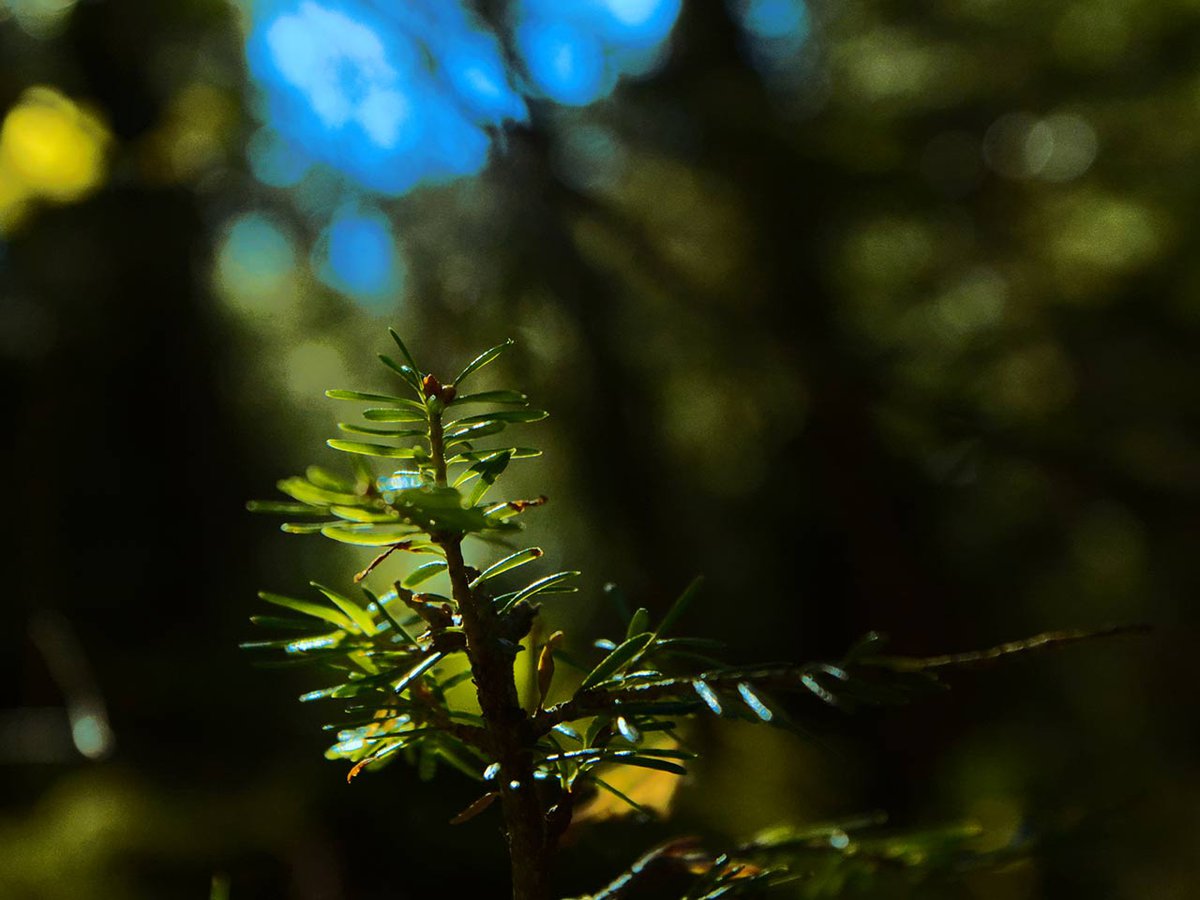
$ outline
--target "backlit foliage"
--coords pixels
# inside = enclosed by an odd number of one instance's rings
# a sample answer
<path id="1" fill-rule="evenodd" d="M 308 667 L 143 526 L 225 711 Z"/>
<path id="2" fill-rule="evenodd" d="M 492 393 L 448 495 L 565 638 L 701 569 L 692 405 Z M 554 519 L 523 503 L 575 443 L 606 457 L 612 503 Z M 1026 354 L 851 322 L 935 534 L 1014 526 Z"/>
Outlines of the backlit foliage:
<path id="1" fill-rule="evenodd" d="M 332 399 L 364 405 L 360 421 L 343 422 L 329 446 L 350 456 L 352 473 L 343 476 L 318 467 L 277 484 L 290 501 L 251 503 L 254 510 L 285 515 L 284 530 L 377 549 L 380 554 L 347 585 L 313 584 L 311 597 L 259 595 L 284 614 L 253 616 L 252 621 L 283 636 L 244 644 L 248 649 L 279 651 L 285 660 L 311 664 L 333 676 L 299 699 L 330 702 L 333 743 L 326 756 L 350 762 L 348 778 L 403 757 L 428 778 L 443 764 L 480 783 L 480 797 L 450 821 L 464 822 L 501 800 L 510 837 L 516 897 L 544 897 L 545 868 L 576 811 L 581 821 L 611 817 L 613 806 L 596 801 L 601 794 L 647 816 L 669 809 L 671 793 L 660 778 L 684 776 L 694 754 L 679 727 L 688 718 L 712 715 L 795 729 L 782 697 L 793 693 L 838 707 L 900 703 L 943 686 L 937 672 L 1093 636 L 1096 632 L 1059 632 L 972 653 L 920 658 L 883 655 L 884 637 L 871 632 L 836 662 L 736 666 L 724 662 L 722 642 L 680 633 L 685 612 L 702 592 L 697 578 L 656 622 L 645 607 L 630 611 L 615 586 L 605 588 L 619 627 L 588 649 L 570 646 L 561 630 L 544 637 L 534 626 L 543 603 L 556 594 L 576 593 L 575 571 L 537 571 L 541 548 L 520 545 L 521 518 L 547 499 L 506 497 L 499 487 L 511 463 L 537 457 L 541 451 L 506 440 L 509 428 L 538 422 L 547 416 L 516 389 L 470 391 L 473 373 L 500 357 L 511 341 L 483 352 L 447 383 L 422 369 L 394 331 L 399 358 L 379 357 L 398 381 L 396 395 L 338 389 L 326 392 Z M 621 897 L 633 882 L 663 869 L 685 880 L 683 898 L 737 897 L 786 882 L 814 896 L 837 894 L 882 870 L 961 871 L 1020 855 L 1019 845 L 992 854 L 975 852 L 970 827 L 915 834 L 880 833 L 878 818 L 855 823 L 764 833 L 731 853 L 710 856 L 694 840 L 675 841 L 651 851 L 598 895 Z M 383 562 L 396 553 L 416 555 L 420 562 L 387 590 L 376 594 L 363 583 Z M 537 692 L 521 706 L 513 673 L 518 658 L 530 658 Z M 642 783 L 624 776 L 632 769 L 653 773 L 646 806 L 623 788 Z M 474 567 L 463 559 L 465 538 L 489 552 Z M 511 574 L 528 565 L 534 573 L 514 588 Z"/>

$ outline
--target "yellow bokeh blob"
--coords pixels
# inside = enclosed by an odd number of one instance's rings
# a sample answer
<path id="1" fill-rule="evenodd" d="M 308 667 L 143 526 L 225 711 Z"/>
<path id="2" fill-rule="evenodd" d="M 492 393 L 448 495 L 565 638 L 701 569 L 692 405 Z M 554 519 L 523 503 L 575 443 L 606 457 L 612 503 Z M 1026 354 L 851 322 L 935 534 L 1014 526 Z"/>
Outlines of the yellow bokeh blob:
<path id="1" fill-rule="evenodd" d="M 101 184 L 106 174 L 110 134 L 102 122 L 57 91 L 43 86 L 28 89 L 0 124 L 0 231 L 15 224 L 31 199 L 41 199 L 63 203 L 78 200 Z"/>

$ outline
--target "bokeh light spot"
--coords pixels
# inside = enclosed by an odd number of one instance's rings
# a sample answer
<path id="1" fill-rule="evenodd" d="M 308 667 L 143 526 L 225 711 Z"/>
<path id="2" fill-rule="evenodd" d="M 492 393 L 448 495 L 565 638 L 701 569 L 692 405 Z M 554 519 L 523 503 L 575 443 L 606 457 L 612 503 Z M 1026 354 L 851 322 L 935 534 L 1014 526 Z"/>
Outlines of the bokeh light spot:
<path id="1" fill-rule="evenodd" d="M 1089 194 L 1072 199 L 1052 216 L 1052 223 L 1048 223 L 1051 240 L 1049 248 L 1060 263 L 1086 268 L 1113 271 L 1131 270 L 1147 263 L 1160 250 L 1161 240 L 1160 228 L 1154 215 L 1142 205 L 1123 197 Z"/>
<path id="2" fill-rule="evenodd" d="M 745 49 L 751 62 L 778 87 L 798 87 L 812 72 L 811 67 L 813 56 L 805 51 L 812 37 L 812 24 L 809 8 L 805 0 L 726 0 L 731 16 L 741 30 Z"/>
<path id="3" fill-rule="evenodd" d="M 216 270 L 218 287 L 228 302 L 240 311 L 257 315 L 269 314 L 279 309 L 294 292 L 294 274 L 296 266 L 296 251 L 292 240 L 279 224 L 267 216 L 259 213 L 248 213 L 237 218 L 228 226 L 218 252 Z"/>
<path id="4" fill-rule="evenodd" d="M 762 39 L 773 40 L 803 38 L 807 36 L 809 24 L 807 7 L 803 0 L 736 0 L 733 6 L 743 28 L 754 36 Z"/>
<path id="5" fill-rule="evenodd" d="M 1077 115 L 1061 113 L 1039 118 L 1023 111 L 1004 115 L 996 120 L 986 133 L 983 143 L 984 156 L 990 168 L 1003 176 L 1014 179 L 1037 178 L 1057 182 L 1068 181 L 1081 175 L 1090 167 L 1098 152 L 1098 141 L 1095 131 L 1087 121 Z"/>
<path id="6" fill-rule="evenodd" d="M 595 101 L 612 89 L 600 42 L 592 35 L 567 23 L 534 21 L 526 24 L 517 32 L 518 47 L 524 59 L 533 85 L 547 97 L 565 105 L 584 105 Z"/>
<path id="7" fill-rule="evenodd" d="M 395 298 L 402 289 L 404 269 L 388 219 L 377 211 L 348 206 L 339 211 L 324 234 L 319 249 L 318 273 L 323 282 L 361 302 L 378 303 Z"/>
<path id="8" fill-rule="evenodd" d="M 70 202 L 81 198 L 96 188 L 104 179 L 106 172 L 106 156 L 109 134 L 99 119 L 84 110 L 56 90 L 44 87 L 35 87 L 28 90 L 8 113 L 0 127 L 0 182 L 8 182 L 8 188 L 0 188 L 0 195 L 26 194 L 57 202 Z"/>
<path id="9" fill-rule="evenodd" d="M 469 113 L 483 121 L 496 123 L 506 120 L 523 120 L 527 114 L 525 103 L 511 86 L 509 74 L 493 40 L 481 35 L 467 35 L 450 42 L 445 49 L 441 62 L 442 70 L 453 92 Z"/>
<path id="10" fill-rule="evenodd" d="M 388 195 L 400 195 L 424 183 L 435 183 L 478 172 L 486 162 L 491 141 L 484 129 L 526 116 L 524 103 L 512 86 L 495 36 L 484 31 L 460 2 L 418 3 L 384 11 L 362 1 L 265 3 L 258 7 L 246 46 L 251 72 L 259 87 L 260 114 L 282 143 L 274 145 L 262 138 L 251 152 L 252 167 L 268 183 L 287 187 L 299 181 L 303 158 L 326 164 L 362 188 Z"/>
<path id="11" fill-rule="evenodd" d="M 1047 130 L 1052 142 L 1051 150 L 1039 174 L 1043 179 L 1056 182 L 1069 181 L 1082 175 L 1090 168 L 1098 153 L 1099 145 L 1097 134 L 1090 124 L 1080 116 L 1063 113 L 1049 116 L 1040 123 Z"/>
<path id="12" fill-rule="evenodd" d="M 562 3 L 549 0 L 522 0 L 516 7 L 516 44 L 532 88 L 538 94 L 560 104 L 580 106 L 594 102 L 610 94 L 621 76 L 644 75 L 661 60 L 661 53 L 681 10 L 680 0 L 593 0 L 577 3 Z"/>

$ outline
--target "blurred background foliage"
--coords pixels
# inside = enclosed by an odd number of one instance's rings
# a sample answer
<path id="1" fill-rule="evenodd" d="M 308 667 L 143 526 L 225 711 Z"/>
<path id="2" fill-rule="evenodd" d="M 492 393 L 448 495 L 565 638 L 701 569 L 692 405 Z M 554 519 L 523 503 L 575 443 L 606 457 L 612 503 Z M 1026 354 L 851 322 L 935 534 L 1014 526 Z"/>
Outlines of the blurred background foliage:
<path id="1" fill-rule="evenodd" d="M 503 374 L 553 413 L 541 432 L 547 455 L 517 476 L 552 500 L 532 525 L 552 564 L 585 570 L 584 591 L 552 614 L 586 634 L 613 630 L 599 590 L 609 580 L 658 614 L 697 571 L 708 577 L 689 630 L 726 637 L 744 660 L 833 658 L 868 627 L 891 632 L 897 652 L 922 654 L 984 646 L 1045 628 L 1148 620 L 1156 633 L 956 677 L 954 694 L 906 709 L 844 717 L 796 701 L 811 740 L 718 722 L 693 735 L 707 757 L 678 793 L 649 782 L 640 795 L 675 812 L 672 824 L 598 821 L 578 829 L 562 860 L 564 891 L 593 891 L 657 839 L 694 832 L 717 847 L 768 826 L 797 826 L 883 808 L 898 825 L 978 823 L 983 850 L 1036 839 L 1035 858 L 947 886 L 872 881 L 870 896 L 1185 898 L 1199 891 L 1200 792 L 1194 598 L 1200 582 L 1200 254 L 1194 227 L 1200 192 L 1200 7 L 1192 0 L 943 0 L 917 5 L 886 0 L 479 0 L 244 0 L 0 0 L 0 339 L 11 537 L 4 543 L 8 612 L 0 643 L 0 897 L 114 900 L 203 896 L 214 873 L 227 874 L 233 897 L 350 898 L 498 895 L 506 867 L 493 818 L 446 830 L 472 790 L 395 767 L 347 785 L 298 694 L 314 685 L 289 671 L 259 672 L 237 651 L 258 586 L 287 593 L 360 567 L 367 556 L 284 535 L 243 513 L 243 502 L 309 462 L 338 463 L 322 445 L 336 418 L 325 387 L 384 388 L 374 357 L 388 323 L 444 372 L 507 335 L 519 340 Z"/>

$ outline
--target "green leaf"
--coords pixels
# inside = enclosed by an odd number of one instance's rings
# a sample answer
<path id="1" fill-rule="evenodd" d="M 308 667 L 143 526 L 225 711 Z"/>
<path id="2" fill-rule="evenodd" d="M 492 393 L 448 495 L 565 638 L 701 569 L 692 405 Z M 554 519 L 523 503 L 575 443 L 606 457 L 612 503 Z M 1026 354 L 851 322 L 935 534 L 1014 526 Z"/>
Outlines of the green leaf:
<path id="1" fill-rule="evenodd" d="M 501 410 L 478 414 L 461 418 L 451 423 L 452 426 L 460 426 L 489 421 L 500 421 L 508 423 L 528 423 L 540 421 L 548 417 L 548 413 L 543 410 L 521 409 L 523 410 Z"/>
<path id="2" fill-rule="evenodd" d="M 441 660 L 444 654 L 440 652 L 434 652 L 423 659 L 397 682 L 392 689 L 396 694 L 400 694 L 414 682 Z"/>
<path id="3" fill-rule="evenodd" d="M 391 511 L 378 512 L 358 507 L 330 506 L 329 512 L 341 519 L 357 523 L 380 524 L 397 523 L 397 515 Z"/>
<path id="4" fill-rule="evenodd" d="M 578 742 L 582 743 L 584 739 L 577 730 L 566 723 L 559 723 L 552 727 L 554 731 Z"/>
<path id="5" fill-rule="evenodd" d="M 305 476 L 310 482 L 318 487 L 332 491 L 351 494 L 356 493 L 356 486 L 353 480 L 342 476 L 321 466 L 311 465 L 305 469 Z"/>
<path id="6" fill-rule="evenodd" d="M 705 681 L 698 679 L 692 682 L 695 691 L 714 714 L 720 716 L 723 712 L 721 703 L 715 692 Z"/>
<path id="7" fill-rule="evenodd" d="M 616 724 L 618 731 L 629 743 L 634 744 L 640 743 L 642 736 L 641 732 L 636 725 L 624 716 L 617 716 L 616 720 Z"/>
<path id="8" fill-rule="evenodd" d="M 648 747 L 635 750 L 616 750 L 615 755 L 628 755 L 649 756 L 661 758 L 680 760 L 692 760 L 698 758 L 698 754 L 692 751 L 670 748 L 652 748 Z"/>
<path id="9" fill-rule="evenodd" d="M 470 493 L 467 499 L 467 506 L 474 506 L 479 503 L 510 463 L 512 456 L 509 451 L 500 451 L 492 456 L 480 461 L 461 473 L 454 483 L 456 487 L 478 475 L 479 480 Z"/>
<path id="10" fill-rule="evenodd" d="M 629 638 L 613 650 L 586 676 L 580 686 L 579 690 L 584 691 L 612 677 L 642 654 L 653 639 L 653 634 L 646 632 Z"/>
<path id="11" fill-rule="evenodd" d="M 322 535 L 338 542 L 358 546 L 376 547 L 390 545 L 404 540 L 417 532 L 411 525 L 367 525 L 355 523 L 325 524 L 320 530 Z"/>
<path id="12" fill-rule="evenodd" d="M 667 772 L 682 776 L 687 775 L 687 770 L 682 766 L 669 761 L 652 757 L 640 756 L 627 756 L 621 755 L 617 758 L 605 757 L 603 761 L 623 765 L 627 765 Z"/>
<path id="13" fill-rule="evenodd" d="M 756 716 L 764 722 L 770 722 L 775 718 L 774 714 L 759 697 L 748 683 L 740 682 L 737 687 L 739 693 L 746 704 Z"/>
<path id="14" fill-rule="evenodd" d="M 575 592 L 576 588 L 565 589 L 561 587 L 562 582 L 579 575 L 580 571 L 561 571 L 544 577 L 533 582 L 514 593 L 505 596 L 501 611 L 505 611 L 512 606 L 539 593 L 550 591 L 557 592 Z M 503 598 L 497 598 L 498 602 Z"/>
<path id="15" fill-rule="evenodd" d="M 422 487 L 398 491 L 392 505 L 410 521 L 426 531 L 458 531 L 464 533 L 474 533 L 497 529 L 495 523 L 489 522 L 481 510 L 473 508 L 467 509 L 462 508 L 462 497 L 456 489 L 449 487 Z"/>
<path id="16" fill-rule="evenodd" d="M 349 461 L 355 477 L 355 493 L 361 495 L 367 495 L 377 479 L 370 464 L 359 456 L 350 456 Z"/>
<path id="17" fill-rule="evenodd" d="M 448 565 L 445 561 L 437 560 L 418 566 L 403 579 L 402 586 L 410 589 L 415 587 L 446 570 Z"/>
<path id="18" fill-rule="evenodd" d="M 600 762 L 639 765 L 675 772 L 679 774 L 686 774 L 686 769 L 665 760 L 683 760 L 694 759 L 696 754 L 685 751 L 664 749 L 644 748 L 633 750 L 612 750 L 604 748 L 586 748 L 584 749 L 551 754 L 545 757 L 545 761 L 556 761 L 562 759 L 579 759 L 592 764 Z"/>
<path id="19" fill-rule="evenodd" d="M 394 329 L 389 327 L 388 331 L 390 335 L 400 351 L 402 357 L 410 368 L 416 373 L 420 373 L 421 369 L 417 364 L 413 356 L 399 335 Z"/>
<path id="20" fill-rule="evenodd" d="M 498 421 L 485 421 L 448 431 L 445 436 L 447 446 L 497 434 L 505 429 L 506 423 Z"/>
<path id="21" fill-rule="evenodd" d="M 352 620 L 342 612 L 325 607 L 318 604 L 268 592 L 259 592 L 258 596 L 264 601 L 302 614 L 321 619 L 347 631 L 353 631 L 357 630 Z"/>
<path id="22" fill-rule="evenodd" d="M 321 532 L 329 523 L 326 521 L 318 522 L 288 522 L 284 523 L 280 526 L 280 530 L 286 533 L 295 534 L 308 534 Z"/>
<path id="23" fill-rule="evenodd" d="M 426 420 L 425 409 L 417 410 L 405 408 L 371 407 L 362 412 L 364 418 L 370 421 L 385 422 L 421 422 Z"/>
<path id="24" fill-rule="evenodd" d="M 296 476 L 278 481 L 276 487 L 283 493 L 303 503 L 313 506 L 346 505 L 356 505 L 362 502 L 363 498 L 353 493 L 334 491 L 318 486 L 303 477 Z"/>
<path id="25" fill-rule="evenodd" d="M 280 501 L 251 501 L 246 504 L 246 509 L 251 512 L 259 513 L 289 515 L 324 515 L 324 510 L 316 508 L 310 505 L 301 503 L 291 503 Z"/>
<path id="26" fill-rule="evenodd" d="M 727 642 L 712 638 L 688 637 L 678 637 L 676 638 L 659 638 L 656 642 L 656 647 L 668 650 L 673 650 L 678 648 L 687 649 L 720 651 L 728 649 Z"/>
<path id="27" fill-rule="evenodd" d="M 522 550 L 500 560 L 487 568 L 468 585 L 473 589 L 484 582 L 503 573 L 539 558 L 543 555 L 543 551 L 536 547 Z"/>
<path id="28" fill-rule="evenodd" d="M 473 360 L 457 375 L 453 382 L 457 387 L 471 374 L 494 360 L 514 344 L 511 338 L 485 351 Z"/>
<path id="29" fill-rule="evenodd" d="M 415 448 L 409 447 L 395 447 L 384 445 L 356 442 L 337 439 L 331 439 L 326 442 L 330 448 L 343 452 L 383 458 L 398 459 L 411 459 L 416 455 Z"/>
<path id="30" fill-rule="evenodd" d="M 388 609 L 386 604 L 382 602 L 373 594 L 364 588 L 364 592 L 372 599 L 368 609 L 372 608 L 380 613 L 397 633 L 405 638 L 408 644 L 418 647 L 418 642 L 408 630 L 403 623 L 398 620 Z"/>
<path id="31" fill-rule="evenodd" d="M 409 366 L 400 364 L 395 361 L 388 356 L 380 353 L 378 357 L 381 362 L 395 373 L 399 375 L 420 397 L 424 398 L 424 392 L 421 379 L 416 370 Z"/>
<path id="32" fill-rule="evenodd" d="M 420 413 L 422 419 L 427 418 L 427 409 L 423 403 L 406 398 L 397 397 L 392 395 L 337 389 L 325 391 L 326 396 L 333 399 L 387 404 L 412 410 Z"/>
<path id="33" fill-rule="evenodd" d="M 697 576 L 675 601 L 662 620 L 655 632 L 656 636 L 664 635 L 674 626 L 687 610 L 703 583 L 703 576 Z"/>
<path id="34" fill-rule="evenodd" d="M 452 488 L 444 486 L 423 486 L 397 491 L 398 502 L 405 507 L 416 507 L 429 512 L 462 509 L 462 498 L 459 492 Z"/>
<path id="35" fill-rule="evenodd" d="M 491 481 L 481 478 L 472 488 L 468 496 L 466 501 L 469 506 L 474 506 L 478 504 L 494 484 L 494 479 Z"/>
<path id="36" fill-rule="evenodd" d="M 309 583 L 323 594 L 351 619 L 362 633 L 369 636 L 375 634 L 377 629 L 371 615 L 349 598 L 331 589 L 316 582 Z"/>
<path id="37" fill-rule="evenodd" d="M 299 696 L 299 702 L 304 703 L 327 699 L 334 697 L 346 686 L 340 684 L 325 688 L 309 691 Z"/>
<path id="38" fill-rule="evenodd" d="M 588 778 L 600 787 L 615 795 L 643 815 L 649 818 L 655 818 L 656 814 L 651 810 L 643 806 L 615 787 L 604 780 L 593 774 L 589 774 Z"/>
<path id="39" fill-rule="evenodd" d="M 630 701 L 622 703 L 622 708 L 629 713 L 636 713 L 640 715 L 666 715 L 673 716 L 694 714 L 703 706 L 699 699 L 691 700 L 675 699 L 668 700 Z"/>
<path id="40" fill-rule="evenodd" d="M 586 748 L 593 748 L 602 733 L 611 723 L 611 716 L 602 714 L 594 717 L 588 724 L 586 728 L 583 740 Z"/>
<path id="41" fill-rule="evenodd" d="M 523 405 L 528 403 L 528 396 L 518 391 L 510 390 L 493 390 L 457 396 L 449 405 L 457 405 L 469 403 L 489 403 Z"/>
<path id="42" fill-rule="evenodd" d="M 308 633 L 324 628 L 326 626 L 304 619 L 298 619 L 287 617 L 264 615 L 251 615 L 248 621 L 257 626 L 293 630 L 298 630 Z"/>
<path id="43" fill-rule="evenodd" d="M 443 691 L 448 691 L 474 677 L 471 669 L 467 668 L 443 680 L 439 684 L 439 688 Z"/>
<path id="44" fill-rule="evenodd" d="M 346 632 L 338 631 L 332 633 L 297 635 L 281 639 L 240 642 L 238 648 L 244 650 L 267 649 L 284 649 L 288 654 L 305 655 L 319 654 L 323 651 L 335 651 L 346 636 Z M 338 655 L 344 655 L 339 650 Z"/>
<path id="45" fill-rule="evenodd" d="M 510 453 L 512 459 L 526 459 L 542 456 L 542 451 L 536 448 L 521 447 L 503 448 L 480 450 L 470 450 L 461 452 L 447 459 L 447 465 L 463 464 L 469 462 L 476 462 L 492 456 L 501 450 Z"/>
<path id="46" fill-rule="evenodd" d="M 462 824 L 476 817 L 493 804 L 500 796 L 499 791 L 489 791 L 472 803 L 448 821 L 450 825 L 457 825 Z"/>
<path id="47" fill-rule="evenodd" d="M 383 436 L 399 438 L 422 438 L 426 436 L 425 430 L 378 427 L 365 426 L 354 423 L 338 423 L 337 428 L 345 433 L 374 436 Z"/>
<path id="48" fill-rule="evenodd" d="M 512 458 L 512 453 L 508 449 L 498 451 L 489 451 L 487 455 L 461 473 L 454 482 L 453 486 L 458 487 L 475 476 L 490 477 L 492 483 L 505 470 Z"/>
<path id="49" fill-rule="evenodd" d="M 627 627 L 626 636 L 628 638 L 649 630 L 650 615 L 648 609 L 644 608 L 638 608 L 631 618 Z"/>

